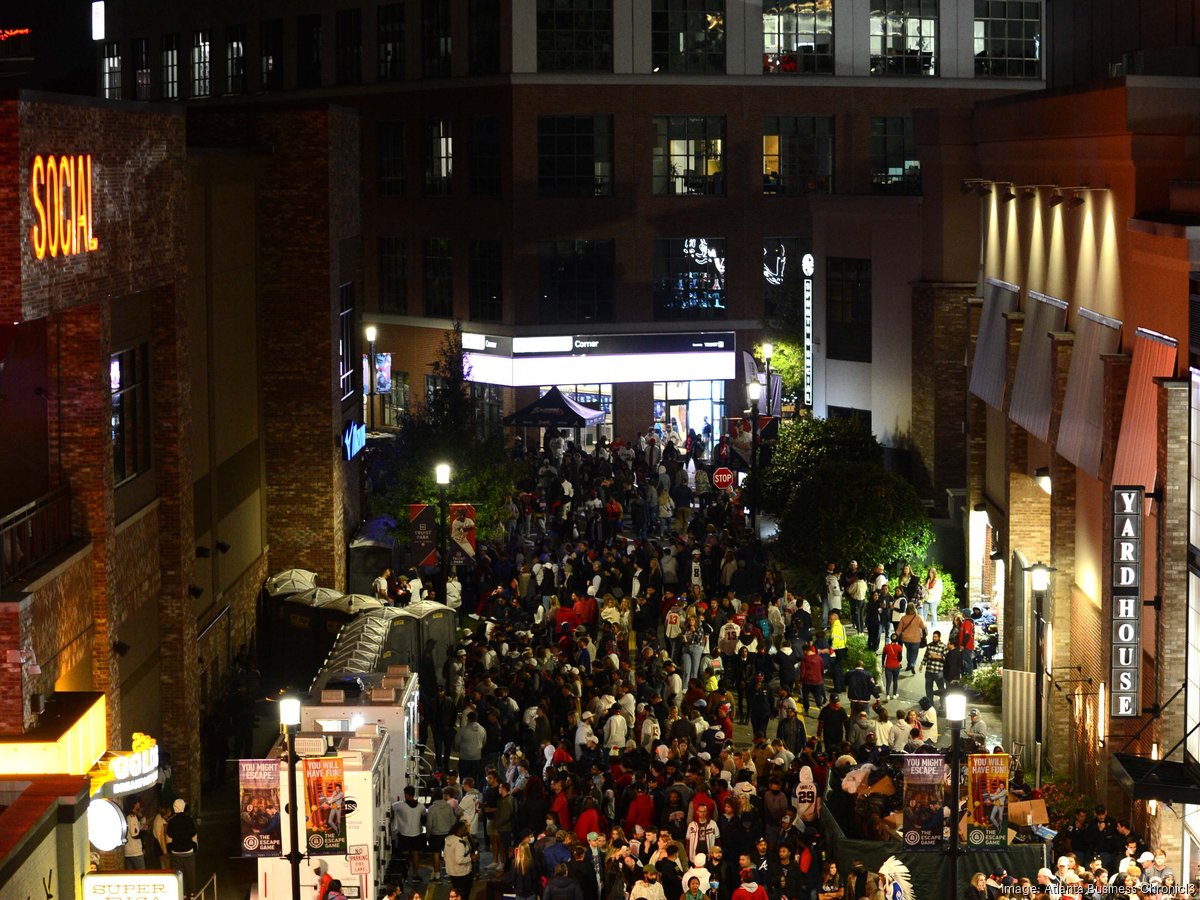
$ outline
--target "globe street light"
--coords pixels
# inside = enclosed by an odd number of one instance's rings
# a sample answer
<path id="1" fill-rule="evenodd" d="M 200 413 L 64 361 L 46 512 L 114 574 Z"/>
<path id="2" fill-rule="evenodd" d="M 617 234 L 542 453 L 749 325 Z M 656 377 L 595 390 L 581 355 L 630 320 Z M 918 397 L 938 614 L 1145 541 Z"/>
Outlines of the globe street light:
<path id="1" fill-rule="evenodd" d="M 758 458 L 760 403 L 762 391 L 762 386 L 755 380 L 750 383 L 747 388 L 748 396 L 752 403 L 752 439 L 750 463 L 751 490 L 750 507 L 750 523 L 752 533 L 757 540 L 759 535 L 758 528 L 758 495 L 759 491 Z"/>
<path id="2" fill-rule="evenodd" d="M 369 374 L 370 382 L 368 395 L 369 399 L 369 426 L 371 431 L 375 431 L 375 404 L 376 382 L 376 366 L 375 343 L 377 335 L 377 330 L 374 324 L 366 327 L 365 333 L 369 348 Z"/>
<path id="3" fill-rule="evenodd" d="M 297 772 L 297 760 L 294 743 L 300 724 L 301 701 L 293 697 L 284 697 L 279 702 L 280 730 L 285 739 L 285 746 L 288 776 L 289 831 L 290 848 L 286 856 L 291 868 L 292 900 L 301 900 L 300 867 L 303 855 L 299 849 L 299 825 L 300 805 L 298 801 Z"/>

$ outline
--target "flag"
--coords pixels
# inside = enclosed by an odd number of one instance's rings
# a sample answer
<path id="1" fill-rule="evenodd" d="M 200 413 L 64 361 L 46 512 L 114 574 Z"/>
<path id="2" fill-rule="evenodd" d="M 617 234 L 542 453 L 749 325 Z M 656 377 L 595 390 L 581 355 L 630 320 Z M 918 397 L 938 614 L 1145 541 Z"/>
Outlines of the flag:
<path id="1" fill-rule="evenodd" d="M 280 791 L 280 760 L 276 758 L 264 759 L 239 759 L 239 815 L 241 827 L 242 856 L 281 856 Z"/>
<path id="2" fill-rule="evenodd" d="M 346 852 L 345 796 L 343 760 L 339 756 L 304 759 L 305 796 L 307 804 L 306 815 L 306 829 L 307 843 L 310 855 L 340 855 Z"/>
<path id="3" fill-rule="evenodd" d="M 904 796 L 902 842 L 907 848 L 941 850 L 944 828 L 946 818 L 944 796 L 945 762 L 943 756 L 936 754 L 909 754 L 904 757 Z"/>
<path id="4" fill-rule="evenodd" d="M 1008 789 L 1010 758 L 1007 754 L 970 754 L 968 758 L 967 831 L 967 846 L 971 849 L 988 849 L 1007 847 L 1008 809 Z"/>
<path id="5" fill-rule="evenodd" d="M 450 543 L 449 545 L 450 565 L 455 566 L 475 563 L 476 539 L 475 509 L 472 504 L 454 503 L 450 505 L 449 516 Z"/>
<path id="6" fill-rule="evenodd" d="M 410 504 L 409 509 L 410 537 L 410 564 L 415 567 L 437 566 L 437 524 L 435 507 L 430 504 Z"/>

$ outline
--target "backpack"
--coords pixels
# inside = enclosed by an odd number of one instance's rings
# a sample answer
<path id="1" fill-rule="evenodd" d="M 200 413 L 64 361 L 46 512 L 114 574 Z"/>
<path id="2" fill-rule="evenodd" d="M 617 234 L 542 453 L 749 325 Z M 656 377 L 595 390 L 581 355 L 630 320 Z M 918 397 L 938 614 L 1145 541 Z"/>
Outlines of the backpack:
<path id="1" fill-rule="evenodd" d="M 539 576 L 539 588 L 544 595 L 552 593 L 555 586 L 555 580 L 553 568 L 550 564 L 543 564 Z"/>

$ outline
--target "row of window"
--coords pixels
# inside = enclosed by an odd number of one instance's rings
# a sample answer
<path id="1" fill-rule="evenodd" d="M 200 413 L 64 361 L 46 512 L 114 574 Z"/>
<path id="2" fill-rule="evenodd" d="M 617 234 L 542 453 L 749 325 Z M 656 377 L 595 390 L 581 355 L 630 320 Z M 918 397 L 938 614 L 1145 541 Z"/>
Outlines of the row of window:
<path id="1" fill-rule="evenodd" d="M 616 260 L 613 240 L 557 240 L 538 243 L 538 320 L 546 323 L 583 324 L 615 321 Z M 687 237 L 653 241 L 653 279 L 654 317 L 658 320 L 716 321 L 726 317 L 726 270 L 724 237 Z M 871 260 L 830 257 L 826 262 L 827 357 L 870 362 Z M 802 300 L 802 277 L 799 268 L 804 248 L 800 237 L 766 238 L 762 253 L 763 313 L 769 319 Z M 469 319 L 478 322 L 499 322 L 503 315 L 502 242 L 476 239 L 468 243 L 468 283 Z M 424 238 L 421 247 L 420 269 L 423 315 L 441 318 L 453 317 L 454 269 L 453 243 L 447 238 Z M 378 238 L 379 309 L 382 313 L 403 315 L 419 310 L 410 310 L 407 247 L 402 237 Z"/>
<path id="2" fill-rule="evenodd" d="M 192 31 L 181 47 L 179 34 L 165 34 L 160 40 L 158 66 L 161 100 L 181 99 L 181 65 L 186 69 L 188 98 L 283 89 L 284 19 L 260 21 L 257 31 L 257 84 L 247 84 L 248 25 L 232 24 L 223 30 L 223 71 L 214 71 L 213 31 Z M 537 0 L 537 65 L 540 72 L 613 72 L 613 0 Z M 651 64 L 653 72 L 719 74 L 726 71 L 726 0 L 651 0 Z M 763 73 L 834 74 L 834 20 L 831 0 L 766 0 L 762 15 Z M 983 78 L 1036 78 L 1041 75 L 1041 0 L 975 0 L 973 26 L 975 73 Z M 870 0 L 870 73 L 891 76 L 937 76 L 939 0 Z M 334 14 L 334 76 L 336 85 L 351 86 L 363 83 L 365 65 L 374 66 L 376 83 L 403 80 L 406 66 L 405 3 L 395 2 L 376 6 L 374 60 L 364 50 L 363 9 L 343 9 Z M 453 58 L 451 0 L 420 0 L 420 35 L 421 72 L 426 78 L 449 77 Z M 499 0 L 469 0 L 467 63 L 472 76 L 500 72 L 501 16 Z M 298 88 L 323 86 L 322 15 L 313 13 L 295 18 L 295 80 Z M 155 66 L 148 37 L 132 41 L 133 99 L 150 100 Z M 125 98 L 123 46 L 117 41 L 103 46 L 103 88 L 106 99 Z"/>
<path id="3" fill-rule="evenodd" d="M 545 197 L 606 197 L 614 194 L 614 132 L 612 116 L 555 115 L 538 117 L 537 136 L 538 193 Z M 652 156 L 652 190 L 655 195 L 725 195 L 726 122 L 724 116 L 661 116 L 653 119 L 655 138 Z M 761 144 L 762 193 L 784 195 L 831 193 L 834 189 L 834 117 L 774 116 L 763 118 Z M 921 180 L 911 117 L 872 117 L 870 124 L 871 192 L 887 194 L 921 194 Z M 473 196 L 496 196 L 501 192 L 501 124 L 497 117 L 475 117 L 469 121 L 469 190 Z M 423 194 L 448 195 L 453 192 L 454 139 L 451 119 L 437 118 L 423 122 Z M 378 192 L 385 197 L 405 194 L 405 122 L 379 122 L 377 129 Z"/>

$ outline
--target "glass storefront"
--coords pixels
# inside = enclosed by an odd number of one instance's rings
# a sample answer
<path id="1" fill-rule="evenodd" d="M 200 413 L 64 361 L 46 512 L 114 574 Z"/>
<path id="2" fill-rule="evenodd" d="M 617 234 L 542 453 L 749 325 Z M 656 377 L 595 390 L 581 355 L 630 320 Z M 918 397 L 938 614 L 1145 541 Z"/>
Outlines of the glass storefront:
<path id="1" fill-rule="evenodd" d="M 665 438 L 677 433 L 680 446 L 685 442 L 689 429 L 704 437 L 705 425 L 712 425 L 705 442 L 704 459 L 710 454 L 713 442 L 718 435 L 720 424 L 725 414 L 725 382 L 721 380 L 711 381 L 654 382 L 654 422 Z"/>
<path id="2" fill-rule="evenodd" d="M 597 425 L 584 427 L 579 430 L 581 446 L 587 450 L 592 450 L 601 434 L 610 443 L 613 439 L 613 387 L 611 383 L 593 383 L 591 384 L 557 385 L 564 395 L 585 407 L 603 410 L 606 418 Z M 552 386 L 544 385 L 539 388 L 539 396 L 544 396 Z M 539 429 L 539 442 L 543 433 Z M 573 440 L 573 435 L 568 433 L 567 437 Z"/>

